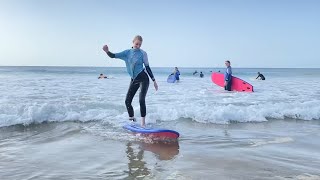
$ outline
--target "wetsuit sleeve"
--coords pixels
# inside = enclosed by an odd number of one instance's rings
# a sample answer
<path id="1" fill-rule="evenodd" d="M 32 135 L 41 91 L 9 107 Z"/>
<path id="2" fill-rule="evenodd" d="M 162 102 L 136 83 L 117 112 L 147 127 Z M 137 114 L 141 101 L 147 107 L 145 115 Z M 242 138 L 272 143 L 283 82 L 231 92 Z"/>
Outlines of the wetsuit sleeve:
<path id="1" fill-rule="evenodd" d="M 126 61 L 127 59 L 128 50 L 124 50 L 126 51 L 123 51 L 119 53 L 113 53 L 109 51 L 108 50 L 107 55 L 111 58 L 116 58 L 121 59 Z"/>
<path id="2" fill-rule="evenodd" d="M 155 81 L 155 79 L 151 70 L 149 66 L 145 66 L 147 71 L 147 72 L 152 80 L 153 81 Z"/>
<path id="3" fill-rule="evenodd" d="M 231 72 L 230 68 L 227 68 L 226 72 L 226 76 L 225 81 L 229 81 L 231 78 Z"/>
<path id="4" fill-rule="evenodd" d="M 115 58 L 115 54 L 110 52 L 109 50 L 107 53 L 107 55 L 111 58 Z"/>
<path id="5" fill-rule="evenodd" d="M 114 54 L 114 58 L 122 59 L 122 60 L 126 61 L 127 59 L 129 50 L 127 50 L 117 53 Z"/>
<path id="6" fill-rule="evenodd" d="M 263 75 L 261 74 L 260 73 L 256 79 L 260 78 L 258 77 L 263 78 Z"/>
<path id="7" fill-rule="evenodd" d="M 150 67 L 149 64 L 147 54 L 146 52 L 143 52 L 143 60 L 146 70 L 148 74 L 152 80 L 153 81 L 155 81 L 155 79 L 152 72 Z"/>

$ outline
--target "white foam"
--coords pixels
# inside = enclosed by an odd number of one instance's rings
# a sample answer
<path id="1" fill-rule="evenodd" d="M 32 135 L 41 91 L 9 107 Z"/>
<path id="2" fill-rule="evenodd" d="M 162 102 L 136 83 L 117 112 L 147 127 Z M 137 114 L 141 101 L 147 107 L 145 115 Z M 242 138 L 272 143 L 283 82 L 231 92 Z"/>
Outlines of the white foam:
<path id="1" fill-rule="evenodd" d="M 294 140 L 293 138 L 289 137 L 277 137 L 279 138 L 275 138 L 270 140 L 271 139 L 267 139 L 253 140 L 252 142 L 252 146 L 254 147 L 270 144 L 279 144 L 293 142 Z"/>
<path id="2" fill-rule="evenodd" d="M 187 77 L 181 76 L 181 82 L 174 84 L 166 83 L 166 76 L 155 74 L 158 80 L 159 90 L 156 94 L 151 81 L 147 98 L 147 122 L 152 123 L 157 120 L 166 121 L 171 121 L 188 118 L 201 123 L 212 123 L 227 124 L 231 121 L 242 122 L 261 122 L 266 121 L 270 118 L 281 119 L 286 118 L 308 120 L 320 120 L 320 94 L 318 90 L 320 86 L 314 79 L 304 78 L 292 79 L 270 78 L 266 81 L 249 81 L 254 85 L 256 93 L 248 93 L 224 92 L 221 88 L 214 85 L 208 76 L 202 79 L 195 77 Z M 130 79 L 124 74 L 113 79 L 99 80 L 94 76 L 74 74 L 69 75 L 45 74 L 41 76 L 33 74 L 25 74 L 21 78 L 11 78 L 9 82 L 7 77 L 2 75 L 0 79 L 1 83 L 0 90 L 4 95 L 0 97 L 0 127 L 21 124 L 40 123 L 46 121 L 80 121 L 84 122 L 95 120 L 103 122 L 107 121 L 115 124 L 127 117 L 124 101 Z M 133 102 L 136 116 L 140 116 L 137 94 Z"/>
<path id="3" fill-rule="evenodd" d="M 301 174 L 293 177 L 282 177 L 276 176 L 276 178 L 282 180 L 286 180 L 290 178 L 290 179 L 297 180 L 319 180 L 320 178 L 320 176 L 319 175 L 315 175 L 307 173 L 303 173 L 305 174 Z"/>

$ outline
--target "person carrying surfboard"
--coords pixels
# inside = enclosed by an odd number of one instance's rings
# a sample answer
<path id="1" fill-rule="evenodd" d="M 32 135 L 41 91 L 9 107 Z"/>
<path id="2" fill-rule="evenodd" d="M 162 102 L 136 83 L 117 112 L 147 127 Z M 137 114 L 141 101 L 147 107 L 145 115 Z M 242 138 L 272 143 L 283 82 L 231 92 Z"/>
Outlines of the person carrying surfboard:
<path id="1" fill-rule="evenodd" d="M 149 84 L 149 79 L 148 74 L 153 81 L 156 92 L 158 90 L 158 86 L 156 81 L 150 68 L 148 60 L 147 53 L 140 48 L 143 40 L 141 36 L 138 35 L 133 38 L 133 47 L 118 53 L 114 53 L 110 52 L 108 46 L 106 45 L 103 46 L 103 49 L 107 54 L 110 58 L 116 58 L 124 60 L 126 64 L 127 71 L 131 78 L 131 80 L 127 94 L 125 102 L 126 106 L 129 116 L 129 120 L 136 121 L 134 116 L 134 112 L 133 108 L 131 104 L 134 96 L 140 87 L 139 101 L 140 105 L 141 121 L 141 126 L 144 127 L 145 125 L 146 109 L 145 98 L 148 90 Z"/>
<path id="2" fill-rule="evenodd" d="M 226 63 L 225 64 L 227 68 L 226 69 L 224 77 L 225 82 L 224 84 L 225 90 L 230 91 L 231 91 L 232 77 L 232 71 L 231 64 L 229 60 L 228 60 L 224 62 Z"/>
<path id="3" fill-rule="evenodd" d="M 174 75 L 177 81 L 181 80 L 179 79 L 180 73 L 180 72 L 177 67 L 175 67 L 174 72 L 171 74 Z"/>

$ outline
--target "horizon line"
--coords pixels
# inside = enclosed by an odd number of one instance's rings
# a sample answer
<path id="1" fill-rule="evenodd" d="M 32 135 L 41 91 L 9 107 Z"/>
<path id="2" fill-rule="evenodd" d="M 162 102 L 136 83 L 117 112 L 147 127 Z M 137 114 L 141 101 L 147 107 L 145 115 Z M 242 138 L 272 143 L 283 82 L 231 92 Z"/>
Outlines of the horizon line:
<path id="1" fill-rule="evenodd" d="M 62 65 L 20 65 L 0 65 L 0 67 L 72 67 L 95 68 L 125 68 L 125 66 L 114 66 L 110 67 L 106 66 L 86 66 L 70 65 L 66 66 Z M 263 69 L 320 69 L 320 67 L 232 67 L 235 68 L 246 68 Z M 172 68 L 176 67 L 183 68 L 226 68 L 224 67 L 198 67 L 176 66 L 154 66 L 151 68 Z"/>

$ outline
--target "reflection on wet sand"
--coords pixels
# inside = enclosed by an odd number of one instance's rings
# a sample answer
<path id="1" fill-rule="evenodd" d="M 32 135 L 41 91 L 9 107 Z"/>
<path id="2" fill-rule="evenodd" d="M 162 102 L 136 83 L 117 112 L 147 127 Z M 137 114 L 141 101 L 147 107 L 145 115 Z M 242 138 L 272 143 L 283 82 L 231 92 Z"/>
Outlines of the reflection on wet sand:
<path id="1" fill-rule="evenodd" d="M 149 175 L 150 173 L 149 169 L 146 166 L 145 168 L 146 162 L 143 160 L 144 152 L 143 150 L 139 150 L 138 153 L 135 153 L 131 142 L 130 142 L 128 143 L 127 144 L 127 149 L 126 151 L 129 162 L 128 163 L 129 177 L 135 177 L 135 178 L 139 177 L 143 177 Z"/>
<path id="2" fill-rule="evenodd" d="M 162 141 L 151 144 L 149 143 L 138 143 L 140 144 L 140 148 L 146 151 L 148 151 L 152 152 L 156 155 L 159 160 L 170 160 L 179 154 L 179 145 L 178 141 L 170 142 L 160 142 Z"/>
<path id="3" fill-rule="evenodd" d="M 175 156 L 179 154 L 179 145 L 178 141 L 172 142 L 163 142 L 158 142 L 149 143 L 141 142 L 128 142 L 127 145 L 127 149 L 126 151 L 129 162 L 128 163 L 128 174 L 129 178 L 141 178 L 150 175 L 150 169 L 146 167 L 146 163 L 144 159 L 144 152 L 147 151 L 154 153 L 159 160 L 170 160 L 174 158 Z M 136 149 L 135 145 L 138 145 Z"/>

